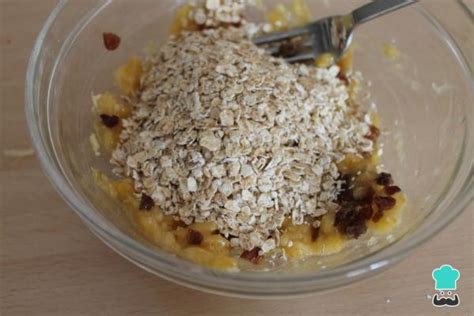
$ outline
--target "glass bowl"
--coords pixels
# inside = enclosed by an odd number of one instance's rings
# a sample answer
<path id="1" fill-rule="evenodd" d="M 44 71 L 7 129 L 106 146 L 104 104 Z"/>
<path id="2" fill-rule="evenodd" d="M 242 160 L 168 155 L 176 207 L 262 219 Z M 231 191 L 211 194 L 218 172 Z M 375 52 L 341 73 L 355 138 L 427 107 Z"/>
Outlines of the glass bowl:
<path id="1" fill-rule="evenodd" d="M 285 297 L 306 294 L 343 285 L 367 277 L 392 265 L 439 231 L 455 218 L 473 198 L 473 159 L 474 155 L 472 54 L 467 51 L 469 44 L 447 31 L 453 28 L 453 17 L 460 28 L 472 29 L 472 22 L 458 3 L 449 4 L 454 16 L 449 19 L 434 12 L 440 12 L 433 1 L 425 1 L 362 26 L 355 34 L 354 68 L 361 71 L 371 83 L 370 90 L 381 119 L 384 164 L 407 194 L 409 201 L 400 228 L 387 238 L 370 247 L 363 241 L 335 256 L 309 259 L 276 271 L 264 272 L 229 272 L 212 270 L 180 259 L 154 247 L 141 237 L 125 217 L 120 205 L 96 187 L 91 175 L 91 167 L 109 171 L 106 155 L 95 157 L 89 142 L 91 131 L 91 94 L 115 89 L 112 76 L 114 70 L 134 54 L 140 54 L 150 41 L 165 41 L 175 9 L 185 1 L 157 0 L 128 1 L 98 0 L 70 1 L 64 0 L 58 2 L 39 35 L 30 60 L 26 82 L 26 113 L 32 139 L 45 172 L 63 198 L 97 236 L 121 255 L 148 271 L 183 285 L 215 293 L 249 297 Z M 310 7 L 315 18 L 349 11 L 365 1 L 311 1 Z M 121 35 L 122 43 L 118 51 L 108 52 L 103 48 L 102 32 L 113 32 Z M 383 44 L 393 43 L 400 52 L 400 58 L 392 60 L 383 55 Z M 263 15 L 255 10 L 247 12 L 251 20 L 262 19 Z M 288 1 L 265 1 L 267 7 Z M 463 53 L 472 58 L 466 62 Z"/>

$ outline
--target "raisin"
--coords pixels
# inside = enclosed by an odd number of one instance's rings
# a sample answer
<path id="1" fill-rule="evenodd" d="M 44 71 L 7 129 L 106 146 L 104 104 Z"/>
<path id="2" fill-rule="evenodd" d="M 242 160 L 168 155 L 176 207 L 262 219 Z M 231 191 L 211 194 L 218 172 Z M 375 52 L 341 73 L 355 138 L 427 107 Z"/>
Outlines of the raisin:
<path id="1" fill-rule="evenodd" d="M 106 114 L 101 114 L 100 117 L 104 125 L 108 127 L 108 128 L 112 128 L 118 125 L 119 121 L 119 117 L 118 117 L 114 115 L 111 116 Z"/>
<path id="2" fill-rule="evenodd" d="M 377 184 L 385 186 L 388 186 L 392 184 L 393 182 L 393 180 L 391 174 L 383 172 L 378 175 L 376 180 Z"/>
<path id="3" fill-rule="evenodd" d="M 357 231 L 356 226 L 359 226 L 364 223 L 363 221 L 358 218 L 357 211 L 355 210 L 346 211 L 344 210 L 340 210 L 336 215 L 337 223 L 337 227 L 339 231 L 343 234 L 357 238 L 353 233 Z"/>
<path id="4" fill-rule="evenodd" d="M 373 211 L 371 206 L 369 205 L 365 205 L 360 208 L 359 213 L 361 217 L 362 218 L 366 220 L 370 220 L 372 217 Z"/>
<path id="5" fill-rule="evenodd" d="M 371 124 L 369 134 L 366 135 L 365 138 L 369 139 L 375 143 L 380 135 L 380 131 L 376 126 L 372 125 Z"/>
<path id="6" fill-rule="evenodd" d="M 320 230 L 320 228 L 318 227 L 313 227 L 312 225 L 311 230 L 311 238 L 313 242 L 316 241 L 319 236 Z"/>
<path id="7" fill-rule="evenodd" d="M 103 33 L 103 37 L 104 45 L 107 50 L 112 51 L 116 50 L 119 46 L 121 42 L 121 38 L 117 35 L 113 33 Z"/>
<path id="8" fill-rule="evenodd" d="M 336 213 L 334 225 L 337 226 L 341 224 L 343 225 L 348 221 L 349 221 L 352 216 L 353 213 L 357 207 L 357 204 L 353 201 L 345 201 L 341 206 L 340 210 Z"/>
<path id="9" fill-rule="evenodd" d="M 337 76 L 338 79 L 340 80 L 345 84 L 343 85 L 349 86 L 349 80 L 347 76 L 344 72 L 340 71 L 338 75 Z"/>
<path id="10" fill-rule="evenodd" d="M 375 195 L 375 193 L 374 189 L 370 186 L 362 187 L 362 186 L 354 189 L 354 199 L 362 203 L 371 203 L 374 195 Z"/>
<path id="11" fill-rule="evenodd" d="M 283 43 L 279 48 L 278 52 L 278 56 L 282 56 L 289 57 L 294 56 L 297 52 L 297 50 L 294 44 L 292 43 Z"/>
<path id="12" fill-rule="evenodd" d="M 351 201 L 353 198 L 353 193 L 351 189 L 343 189 L 339 192 L 338 197 L 338 201 Z"/>
<path id="13" fill-rule="evenodd" d="M 142 194 L 140 203 L 139 208 L 140 210 L 144 210 L 148 211 L 152 209 L 155 205 L 154 200 L 149 196 L 145 194 Z"/>
<path id="14" fill-rule="evenodd" d="M 200 245 L 202 242 L 204 238 L 203 234 L 197 230 L 189 229 L 188 231 L 187 240 L 189 244 L 194 245 Z"/>
<path id="15" fill-rule="evenodd" d="M 240 258 L 245 259 L 249 261 L 254 264 L 259 264 L 263 258 L 263 257 L 259 255 L 259 252 L 261 249 L 257 247 L 256 247 L 249 251 L 246 250 L 241 253 Z"/>
<path id="16" fill-rule="evenodd" d="M 287 41 L 281 44 L 276 54 L 274 55 L 282 57 L 286 57 L 286 58 L 294 56 L 299 52 L 301 44 L 300 41 L 295 40 L 291 41 Z"/>
<path id="17" fill-rule="evenodd" d="M 371 187 L 369 187 L 366 196 L 360 201 L 364 203 L 371 204 L 375 195 L 375 190 Z"/>
<path id="18" fill-rule="evenodd" d="M 374 215 L 372 219 L 372 221 L 376 223 L 377 222 L 382 218 L 383 214 L 383 212 L 381 211 L 377 211 Z"/>
<path id="19" fill-rule="evenodd" d="M 345 218 L 345 214 L 344 209 L 341 208 L 340 210 L 336 212 L 334 223 L 334 227 L 335 226 L 339 228 L 343 223 Z"/>
<path id="20" fill-rule="evenodd" d="M 338 197 L 338 201 L 348 201 L 353 200 L 353 194 L 352 187 L 353 177 L 349 175 L 345 175 L 341 177 L 341 181 L 343 181 L 340 192 L 339 191 Z"/>
<path id="21" fill-rule="evenodd" d="M 356 239 L 361 235 L 365 233 L 367 229 L 366 221 L 369 220 L 372 215 L 372 208 L 368 205 L 360 205 L 353 203 L 345 203 L 341 208 L 336 214 L 334 225 L 336 226 L 340 233 Z"/>
<path id="22" fill-rule="evenodd" d="M 396 204 L 396 200 L 392 197 L 389 197 L 377 196 L 375 197 L 374 198 L 374 202 L 378 209 L 378 211 L 382 211 L 381 212 L 392 209 L 395 205 Z"/>
<path id="23" fill-rule="evenodd" d="M 400 187 L 393 185 L 395 186 L 388 186 L 384 187 L 384 190 L 387 195 L 393 195 L 399 192 L 401 192 L 401 191 Z"/>
<path id="24" fill-rule="evenodd" d="M 367 226 L 365 221 L 361 220 L 360 220 L 353 223 L 349 226 L 347 226 L 344 233 L 350 237 L 357 239 L 360 235 L 364 234 L 367 230 Z"/>

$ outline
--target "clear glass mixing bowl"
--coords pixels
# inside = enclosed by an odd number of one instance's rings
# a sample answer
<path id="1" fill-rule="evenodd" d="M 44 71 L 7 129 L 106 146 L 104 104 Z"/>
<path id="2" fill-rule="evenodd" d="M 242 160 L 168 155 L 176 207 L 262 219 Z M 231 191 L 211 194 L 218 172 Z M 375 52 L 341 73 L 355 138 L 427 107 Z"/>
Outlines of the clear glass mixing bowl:
<path id="1" fill-rule="evenodd" d="M 104 0 L 63 1 L 59 2 L 42 29 L 31 56 L 26 83 L 26 112 L 32 139 L 44 169 L 57 190 L 94 233 L 117 252 L 144 269 L 180 284 L 216 293 L 252 297 L 280 297 L 305 294 L 346 284 L 366 277 L 395 263 L 444 227 L 460 213 L 473 198 L 473 159 L 474 155 L 472 51 L 469 43 L 457 36 L 452 21 L 456 18 L 456 27 L 467 30 L 461 34 L 473 34 L 473 24 L 458 3 L 451 2 L 451 17 L 436 14 L 438 1 L 426 1 L 371 22 L 356 31 L 354 64 L 372 83 L 370 90 L 380 113 L 384 147 L 383 163 L 407 194 L 409 203 L 400 229 L 393 233 L 391 241 L 380 242 L 370 248 L 363 242 L 338 255 L 307 260 L 279 271 L 269 272 L 243 272 L 233 273 L 210 270 L 183 260 L 155 248 L 140 237 L 122 214 L 121 207 L 96 187 L 91 176 L 91 167 L 108 170 L 107 158 L 94 156 L 89 141 L 91 130 L 91 94 L 114 89 L 112 72 L 134 54 L 139 54 L 151 40 L 165 41 L 174 10 L 185 1 L 159 0 L 122 1 Z M 308 1 L 315 18 L 349 11 L 364 1 Z M 114 32 L 121 36 L 123 45 L 116 51 L 107 53 L 102 44 L 102 32 Z M 384 57 L 382 45 L 392 41 L 401 52 L 401 58 L 395 62 Z M 248 13 L 252 20 L 263 16 L 253 11 Z M 271 6 L 284 1 L 266 1 Z"/>

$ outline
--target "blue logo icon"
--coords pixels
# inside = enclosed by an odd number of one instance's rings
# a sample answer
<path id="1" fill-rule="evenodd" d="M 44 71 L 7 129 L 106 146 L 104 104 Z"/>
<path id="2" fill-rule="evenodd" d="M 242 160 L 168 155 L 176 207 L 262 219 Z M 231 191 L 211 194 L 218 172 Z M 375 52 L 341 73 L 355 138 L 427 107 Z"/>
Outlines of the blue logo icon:
<path id="1" fill-rule="evenodd" d="M 458 294 L 454 292 L 457 288 L 457 282 L 460 278 L 460 274 L 459 270 L 455 269 L 450 265 L 446 264 L 437 268 L 432 271 L 432 277 L 435 282 L 435 290 L 438 292 L 434 294 L 432 302 L 434 306 L 439 307 L 455 307 L 459 305 L 460 301 Z"/>

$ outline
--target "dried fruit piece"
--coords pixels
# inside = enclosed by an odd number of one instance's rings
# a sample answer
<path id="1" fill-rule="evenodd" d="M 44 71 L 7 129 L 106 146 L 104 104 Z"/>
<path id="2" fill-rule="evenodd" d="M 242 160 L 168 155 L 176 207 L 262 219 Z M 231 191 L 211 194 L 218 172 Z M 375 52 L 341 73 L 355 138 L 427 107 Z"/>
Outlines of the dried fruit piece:
<path id="1" fill-rule="evenodd" d="M 277 53 L 274 55 L 279 56 L 281 56 L 286 58 L 294 56 L 298 53 L 300 48 L 301 44 L 296 41 L 288 41 L 283 43 L 282 43 L 279 48 Z"/>
<path id="2" fill-rule="evenodd" d="M 352 188 L 353 176 L 349 175 L 345 175 L 340 178 L 343 182 L 341 188 L 338 195 L 338 201 L 348 201 L 353 200 L 353 193 Z"/>
<path id="3" fill-rule="evenodd" d="M 108 127 L 108 128 L 112 128 L 118 125 L 119 121 L 119 117 L 114 115 L 101 114 L 100 117 L 104 125 Z"/>
<path id="4" fill-rule="evenodd" d="M 311 239 L 313 242 L 316 241 L 319 236 L 320 231 L 320 227 L 316 227 L 312 226 L 311 229 Z"/>
<path id="5" fill-rule="evenodd" d="M 395 185 L 391 185 L 393 186 L 388 186 L 384 187 L 384 192 L 388 195 L 393 195 L 399 192 L 401 192 L 401 188 Z"/>
<path id="6" fill-rule="evenodd" d="M 383 212 L 381 211 L 377 211 L 374 215 L 372 219 L 372 221 L 376 223 L 382 218 L 383 214 Z"/>
<path id="7" fill-rule="evenodd" d="M 349 79 L 345 73 L 341 71 L 340 71 L 338 75 L 337 74 L 337 78 L 343 82 L 345 84 L 343 85 L 349 86 L 349 82 L 350 83 Z"/>
<path id="8" fill-rule="evenodd" d="M 392 197 L 389 197 L 377 196 L 375 197 L 374 198 L 374 202 L 378 209 L 378 211 L 384 211 L 392 209 L 396 204 L 396 200 Z"/>
<path id="9" fill-rule="evenodd" d="M 360 216 L 364 219 L 366 220 L 370 220 L 372 218 L 373 210 L 371 206 L 369 205 L 363 205 L 359 211 Z"/>
<path id="10" fill-rule="evenodd" d="M 383 172 L 379 174 L 376 180 L 377 184 L 385 186 L 388 186 L 392 184 L 393 182 L 393 180 L 391 174 Z"/>
<path id="11" fill-rule="evenodd" d="M 197 230 L 189 229 L 188 231 L 187 240 L 189 244 L 194 245 L 200 245 L 202 242 L 204 238 L 203 234 Z"/>
<path id="12" fill-rule="evenodd" d="M 371 140 L 375 143 L 380 135 L 380 131 L 376 126 L 372 125 L 370 125 L 370 130 L 369 134 L 364 137 Z"/>
<path id="13" fill-rule="evenodd" d="M 357 239 L 361 235 L 365 233 L 367 229 L 366 223 L 369 210 L 367 208 L 358 206 L 354 202 L 345 204 L 336 214 L 334 225 L 336 226 L 341 233 L 353 238 Z"/>
<path id="14" fill-rule="evenodd" d="M 360 235 L 364 234 L 367 230 L 367 226 L 365 221 L 359 220 L 355 222 L 350 226 L 347 226 L 345 230 L 345 234 L 352 238 L 353 238 L 357 239 Z"/>
<path id="15" fill-rule="evenodd" d="M 154 200 L 149 196 L 145 194 L 142 194 L 139 209 L 141 210 L 145 210 L 147 211 L 152 209 L 155 205 Z"/>
<path id="16" fill-rule="evenodd" d="M 116 50 L 119 46 L 121 42 L 121 38 L 117 35 L 113 33 L 103 33 L 103 38 L 104 44 L 107 50 L 111 51 Z"/>
<path id="17" fill-rule="evenodd" d="M 254 264 L 259 264 L 263 258 L 263 257 L 259 255 L 259 253 L 261 249 L 257 247 L 256 247 L 249 251 L 243 251 L 240 257 L 240 258 L 245 259 L 249 261 Z"/>
<path id="18" fill-rule="evenodd" d="M 372 199 L 375 194 L 375 192 L 372 186 L 364 186 L 360 185 L 362 186 L 356 186 L 353 190 L 353 195 L 354 199 L 362 203 L 364 202 L 369 203 L 371 203 Z"/>
<path id="19" fill-rule="evenodd" d="M 371 219 L 373 212 L 371 204 L 375 191 L 370 183 L 365 182 L 368 180 L 361 181 L 359 176 L 344 175 L 341 179 L 344 181 L 341 187 L 340 195 L 338 197 L 338 202 L 340 203 L 341 207 L 337 213 L 336 213 L 334 225 L 339 231 L 341 233 L 352 238 L 357 238 L 366 232 L 367 228 L 367 221 Z"/>

